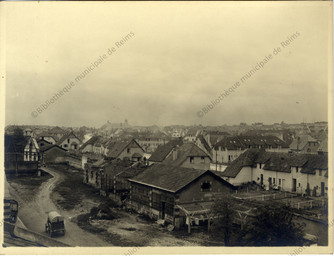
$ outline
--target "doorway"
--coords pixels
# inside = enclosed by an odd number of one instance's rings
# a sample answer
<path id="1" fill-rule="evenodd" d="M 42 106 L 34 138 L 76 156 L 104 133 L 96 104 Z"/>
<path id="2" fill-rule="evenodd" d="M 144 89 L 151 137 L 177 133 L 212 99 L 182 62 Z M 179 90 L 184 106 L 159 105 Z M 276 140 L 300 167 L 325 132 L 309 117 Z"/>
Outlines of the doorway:
<path id="1" fill-rule="evenodd" d="M 296 190 L 297 180 L 296 179 L 292 179 L 292 192 L 296 192 Z"/>
<path id="2" fill-rule="evenodd" d="M 165 219 L 165 212 L 166 206 L 166 202 L 162 202 L 161 205 L 162 203 L 161 208 L 161 219 Z"/>

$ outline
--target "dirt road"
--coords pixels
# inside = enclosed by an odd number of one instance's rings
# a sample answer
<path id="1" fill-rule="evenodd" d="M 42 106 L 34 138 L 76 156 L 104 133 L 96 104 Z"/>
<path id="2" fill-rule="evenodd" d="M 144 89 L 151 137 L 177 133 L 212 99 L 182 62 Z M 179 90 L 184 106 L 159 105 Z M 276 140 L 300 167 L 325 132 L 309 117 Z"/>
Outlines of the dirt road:
<path id="1" fill-rule="evenodd" d="M 96 235 L 86 232 L 70 221 L 71 213 L 58 208 L 51 200 L 50 195 L 53 189 L 63 178 L 62 174 L 60 174 L 49 168 L 43 168 L 43 170 L 51 174 L 53 177 L 46 182 L 42 184 L 38 192 L 31 201 L 27 203 L 22 196 L 20 196 L 18 192 L 10 188 L 10 192 L 19 203 L 19 216 L 27 228 L 31 230 L 45 235 L 45 224 L 48 212 L 53 211 L 58 211 L 65 219 L 65 226 L 66 232 L 65 236 L 56 237 L 55 239 L 72 246 L 88 246 L 92 247 L 99 246 L 111 246 L 113 245 L 102 240 Z"/>

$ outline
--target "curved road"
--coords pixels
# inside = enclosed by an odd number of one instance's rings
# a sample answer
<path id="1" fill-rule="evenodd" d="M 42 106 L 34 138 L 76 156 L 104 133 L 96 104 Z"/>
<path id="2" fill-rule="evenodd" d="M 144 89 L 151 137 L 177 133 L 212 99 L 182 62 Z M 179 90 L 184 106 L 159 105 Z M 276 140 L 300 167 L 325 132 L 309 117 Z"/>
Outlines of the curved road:
<path id="1" fill-rule="evenodd" d="M 19 216 L 27 228 L 33 231 L 46 235 L 45 230 L 45 225 L 48 211 L 56 211 L 65 217 L 65 226 L 66 232 L 65 236 L 56 237 L 55 239 L 71 246 L 87 246 L 91 247 L 102 246 L 111 246 L 113 245 L 102 240 L 98 236 L 83 230 L 74 223 L 69 221 L 71 216 L 69 212 L 60 209 L 51 201 L 50 195 L 53 189 L 64 177 L 60 174 L 49 168 L 44 167 L 42 170 L 51 174 L 53 177 L 46 182 L 42 184 L 39 191 L 35 196 L 34 200 L 27 204 L 14 192 L 15 196 L 19 203 Z"/>

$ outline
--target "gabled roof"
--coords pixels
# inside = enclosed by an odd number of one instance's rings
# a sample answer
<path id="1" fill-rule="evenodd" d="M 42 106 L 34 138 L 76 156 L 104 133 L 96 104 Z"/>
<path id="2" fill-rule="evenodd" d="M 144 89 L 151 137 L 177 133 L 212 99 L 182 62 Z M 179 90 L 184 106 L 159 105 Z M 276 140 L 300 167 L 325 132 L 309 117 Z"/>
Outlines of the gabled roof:
<path id="1" fill-rule="evenodd" d="M 134 142 L 137 146 L 138 147 L 144 152 L 144 151 L 140 145 L 133 139 L 130 139 L 126 140 L 116 140 L 111 142 L 108 146 L 109 150 L 107 154 L 107 157 L 113 158 L 117 158 L 127 147 L 130 143 Z"/>
<path id="2" fill-rule="evenodd" d="M 228 166 L 222 174 L 222 176 L 235 178 L 239 173 L 243 167 L 254 167 L 258 163 L 263 164 L 263 170 L 282 172 L 291 172 L 291 167 L 301 167 L 301 173 L 315 174 L 315 169 L 328 170 L 328 157 L 324 155 L 307 154 L 287 153 L 271 152 L 267 152 L 263 150 L 257 149 L 249 149 L 242 154 Z"/>
<path id="3" fill-rule="evenodd" d="M 80 150 L 82 150 L 88 145 L 92 145 L 102 136 L 94 136 L 92 137 L 87 141 L 80 147 Z"/>
<path id="4" fill-rule="evenodd" d="M 42 134 L 38 135 L 39 138 L 48 137 L 49 137 L 53 138 L 56 143 L 57 143 L 58 139 L 56 135 L 49 133 L 40 133 Z"/>
<path id="5" fill-rule="evenodd" d="M 73 136 L 79 140 L 80 141 L 81 141 L 79 137 L 78 139 L 78 136 L 75 135 L 73 131 L 71 131 L 61 137 L 57 143 L 59 145 L 63 143 L 66 139 L 72 135 Z"/>
<path id="6" fill-rule="evenodd" d="M 183 165 L 181 164 L 189 158 L 187 157 L 207 157 L 211 159 L 212 158 L 195 144 L 193 143 L 185 143 L 175 149 L 177 151 L 176 155 L 176 159 L 173 159 L 173 154 L 170 155 L 164 160 L 163 161 L 164 164 L 168 164 L 178 166 Z"/>
<path id="7" fill-rule="evenodd" d="M 161 145 L 154 151 L 149 159 L 149 161 L 158 162 L 162 162 L 174 148 L 183 144 L 183 141 L 179 139 L 175 139 L 177 140 L 172 140 L 165 144 L 166 145 Z"/>
<path id="8" fill-rule="evenodd" d="M 207 151 L 207 152 L 211 152 L 211 148 L 203 136 L 204 135 L 198 135 L 197 137 L 200 141 L 203 146 Z"/>
<path id="9" fill-rule="evenodd" d="M 290 149 L 295 150 L 302 150 L 308 143 L 309 142 L 316 142 L 318 141 L 309 135 L 304 135 L 302 136 L 297 137 L 299 138 L 294 139 L 292 143 L 290 145 Z"/>
<path id="10" fill-rule="evenodd" d="M 233 188 L 232 185 L 210 171 L 202 170 L 198 170 L 190 168 L 185 168 L 177 166 L 172 166 L 160 164 L 153 164 L 141 173 L 128 181 L 156 188 L 162 190 L 174 193 L 178 192 L 189 184 L 195 181 L 196 179 L 205 174 L 213 175 L 220 180 L 229 187 Z"/>
<path id="11" fill-rule="evenodd" d="M 68 150 L 65 149 L 57 145 L 51 144 L 52 145 L 47 145 L 41 146 L 40 150 L 41 152 L 45 152 L 53 148 L 57 148 L 63 151 L 67 152 Z"/>

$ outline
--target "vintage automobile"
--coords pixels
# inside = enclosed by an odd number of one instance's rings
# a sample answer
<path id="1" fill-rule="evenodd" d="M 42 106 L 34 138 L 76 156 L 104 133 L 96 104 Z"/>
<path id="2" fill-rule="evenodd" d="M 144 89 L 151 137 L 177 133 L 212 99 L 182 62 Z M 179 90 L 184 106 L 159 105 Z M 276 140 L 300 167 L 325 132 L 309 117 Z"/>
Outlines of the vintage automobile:
<path id="1" fill-rule="evenodd" d="M 64 217 L 55 211 L 53 211 L 48 213 L 47 221 L 45 225 L 45 229 L 46 233 L 50 233 L 50 235 L 51 237 L 57 234 L 60 234 L 65 235 Z"/>

